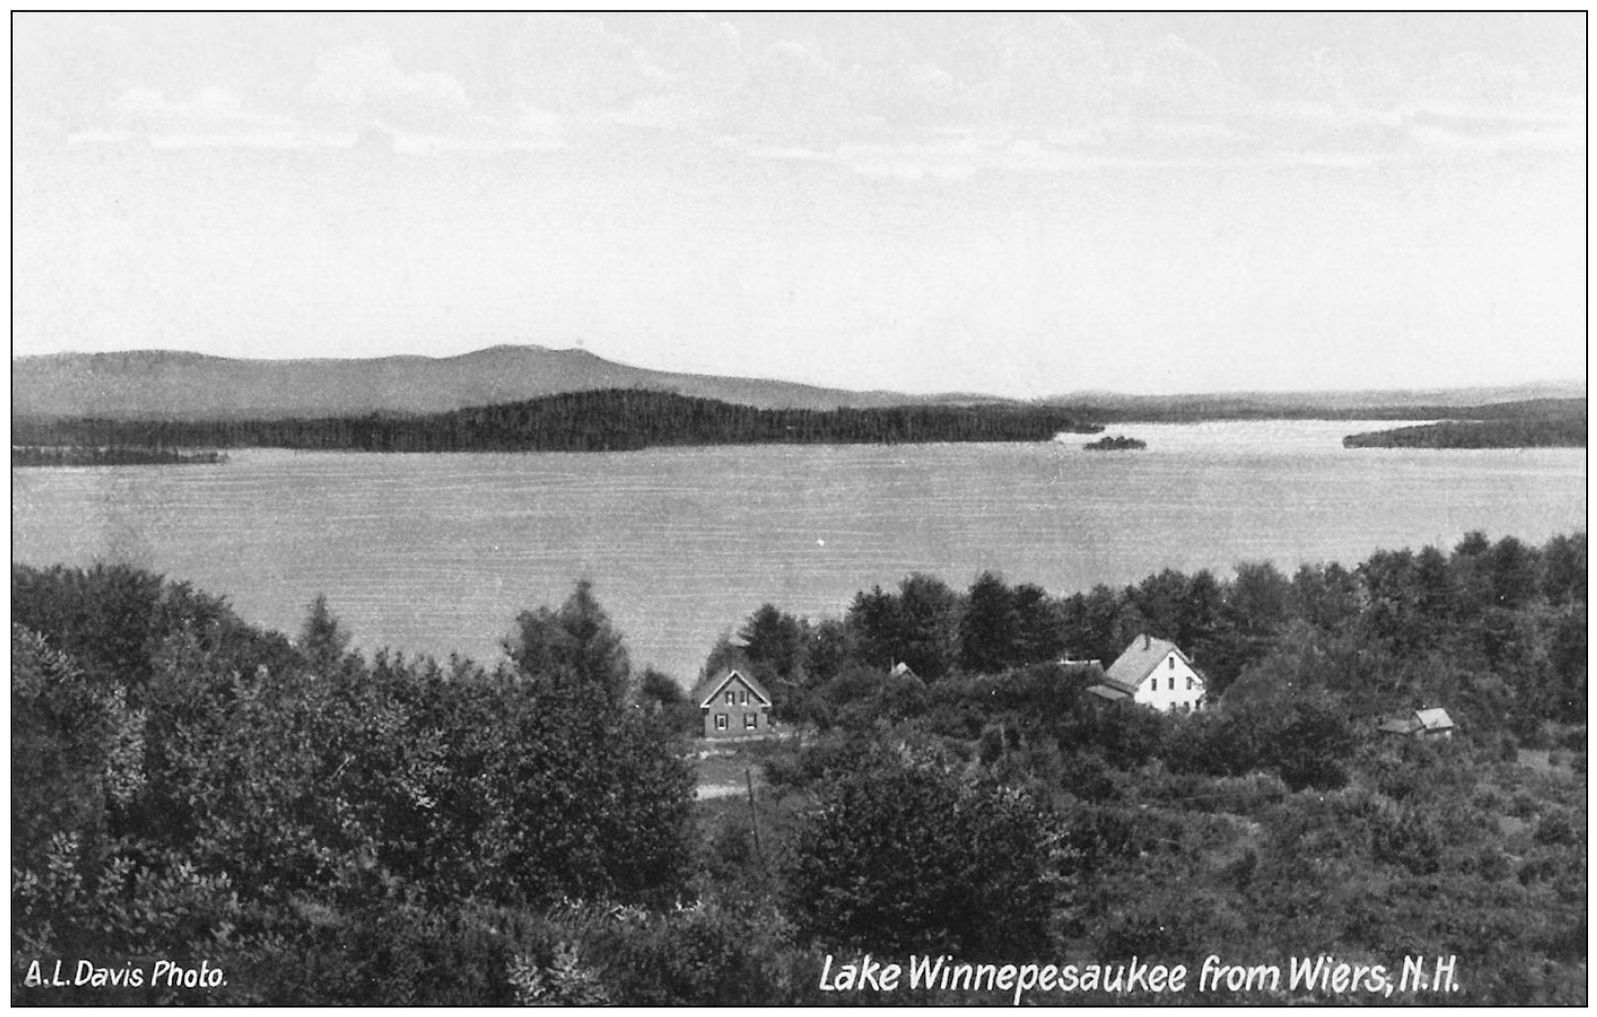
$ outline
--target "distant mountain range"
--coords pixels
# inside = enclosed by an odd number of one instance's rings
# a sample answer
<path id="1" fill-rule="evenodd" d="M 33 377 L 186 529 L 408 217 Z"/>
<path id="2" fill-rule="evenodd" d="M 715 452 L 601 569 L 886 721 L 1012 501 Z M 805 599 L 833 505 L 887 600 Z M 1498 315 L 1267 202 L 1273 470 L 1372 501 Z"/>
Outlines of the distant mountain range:
<path id="1" fill-rule="evenodd" d="M 235 359 L 178 351 L 140 351 L 19 357 L 12 361 L 12 414 L 18 416 L 196 419 L 241 419 L 435 413 L 468 407 L 507 403 L 563 393 L 623 388 L 649 389 L 768 409 L 867 408 L 909 404 L 943 404 L 996 401 L 982 396 L 924 396 L 829 389 L 782 381 L 663 372 L 613 362 L 579 349 L 558 350 L 531 345 L 497 346 L 454 357 L 395 356 L 372 359 L 313 359 L 291 360 Z"/>
<path id="2" fill-rule="evenodd" d="M 623 388 L 655 390 L 766 409 L 871 408 L 898 405 L 960 405 L 1020 402 L 990 396 L 956 393 L 926 395 L 824 388 L 783 381 L 663 372 L 614 362 L 579 349 L 558 350 L 530 345 L 497 346 L 454 357 L 399 356 L 369 359 L 258 360 L 159 350 L 21 357 L 12 360 L 12 417 L 97 417 L 115 419 L 211 420 L 438 413 L 468 407 L 508 403 L 556 394 Z M 1295 416 L 1330 410 L 1336 417 L 1365 408 L 1445 408 L 1534 399 L 1586 397 L 1583 382 L 1466 389 L 1143 396 L 1084 391 L 1038 401 L 1092 421 Z"/>

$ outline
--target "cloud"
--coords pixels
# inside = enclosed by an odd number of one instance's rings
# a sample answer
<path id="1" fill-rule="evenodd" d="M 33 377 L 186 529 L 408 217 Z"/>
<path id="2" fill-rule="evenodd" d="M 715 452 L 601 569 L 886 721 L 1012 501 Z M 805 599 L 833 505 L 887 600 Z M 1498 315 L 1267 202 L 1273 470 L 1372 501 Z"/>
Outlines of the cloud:
<path id="1" fill-rule="evenodd" d="M 954 22 L 956 40 L 873 50 L 839 45 L 841 22 L 794 37 L 745 31 L 721 16 L 548 14 L 494 25 L 494 43 L 472 62 L 419 67 L 395 54 L 421 50 L 374 40 L 327 50 L 304 78 L 231 90 L 215 84 L 176 97 L 152 88 L 126 89 L 101 119 L 80 118 L 72 141 L 106 143 L 145 138 L 162 145 L 348 147 L 359 130 L 379 126 L 403 153 L 446 153 L 614 144 L 651 132 L 752 157 L 828 162 L 862 173 L 916 180 L 963 178 L 985 171 L 1066 172 L 1102 167 L 1246 163 L 1360 166 L 1383 160 L 1576 151 L 1584 146 L 1584 98 L 1537 91 L 1538 76 L 1487 53 L 1465 52 L 1401 69 L 1373 46 L 1282 53 L 1266 74 L 1216 57 L 1230 51 L 1191 27 L 1181 34 L 1098 33 L 1067 15 L 980 17 Z M 278 104 L 272 113 L 257 109 L 267 96 Z"/>
<path id="2" fill-rule="evenodd" d="M 1322 47 L 1287 68 L 1284 83 L 1291 93 L 1287 101 L 1307 104 L 1323 104 L 1326 109 L 1378 108 L 1394 104 L 1403 95 L 1404 85 L 1402 73 L 1396 64 L 1376 54 L 1352 54 L 1330 47 Z"/>
<path id="3" fill-rule="evenodd" d="M 1478 109 L 1500 109 L 1517 107 L 1528 91 L 1530 76 L 1528 69 L 1507 64 L 1480 52 L 1463 52 L 1443 58 L 1432 72 L 1417 83 L 1416 97 L 1421 103 L 1443 107 Z"/>
<path id="4" fill-rule="evenodd" d="M 1580 154 L 1585 151 L 1586 133 L 1580 124 L 1521 126 L 1483 131 L 1463 129 L 1443 123 L 1418 121 L 1409 128 L 1408 135 L 1416 145 L 1425 150 L 1452 155 L 1493 155 Z"/>
<path id="5" fill-rule="evenodd" d="M 750 82 L 750 60 L 744 51 L 741 33 L 731 24 L 705 15 L 654 15 L 629 22 L 629 33 L 614 32 L 596 18 L 549 14 L 529 19 L 517 57 L 522 106 L 565 116 L 571 129 L 600 131 L 613 126 L 659 130 L 715 133 L 714 126 L 741 100 Z"/>
<path id="6" fill-rule="evenodd" d="M 1584 153 L 1586 141 L 1584 97 L 1559 95 L 1534 89 L 1530 72 L 1526 68 L 1505 63 L 1478 52 L 1465 52 L 1441 59 L 1434 71 L 1416 82 L 1404 118 L 1411 138 L 1423 148 L 1450 153 L 1509 154 Z"/>
<path id="7" fill-rule="evenodd" d="M 664 88 L 672 93 L 700 96 L 725 95 L 747 83 L 748 65 L 742 34 L 730 23 L 701 14 L 685 15 L 660 15 L 645 17 L 632 37 L 638 51 L 645 54 L 641 64 L 665 75 Z"/>
<path id="8" fill-rule="evenodd" d="M 837 160 L 859 174 L 869 176 L 883 176 L 912 181 L 927 179 L 942 180 L 966 179 L 991 165 L 995 155 L 1004 145 L 1002 141 L 966 136 L 919 144 L 871 145 L 848 145 L 840 147 L 836 153 Z"/>
<path id="9" fill-rule="evenodd" d="M 1248 101 L 1248 96 L 1230 79 L 1217 60 L 1207 53 L 1178 36 L 1169 34 L 1145 50 L 1133 62 L 1129 86 L 1169 104 L 1174 103 L 1184 107 L 1224 105 Z"/>
<path id="10" fill-rule="evenodd" d="M 1089 119 L 1104 115 L 1114 73 L 1110 54 L 1104 43 L 1073 18 L 1065 15 L 1012 17 L 1000 20 L 982 46 L 978 79 L 972 83 L 972 96 L 983 117 L 1024 122 Z"/>
<path id="11" fill-rule="evenodd" d="M 673 77 L 654 63 L 643 49 L 626 37 L 610 32 L 601 20 L 587 15 L 540 14 L 528 16 L 512 43 L 512 76 L 519 101 L 530 107 L 565 114 L 588 114 L 619 111 L 672 83 Z"/>
<path id="12" fill-rule="evenodd" d="M 413 126 L 439 126 L 460 120 L 472 106 L 465 89 L 457 79 L 440 71 L 404 72 L 397 66 L 392 52 L 381 43 L 368 42 L 327 52 L 317 60 L 316 71 L 304 90 L 312 102 L 345 122 L 374 120 Z"/>
<path id="13" fill-rule="evenodd" d="M 118 124 L 125 129 L 157 131 L 175 128 L 211 127 L 244 127 L 281 126 L 287 123 L 286 118 L 246 110 L 238 97 L 227 90 L 216 86 L 206 86 L 186 99 L 170 99 L 160 90 L 141 87 L 131 88 L 120 94 L 112 103 L 112 112 Z"/>
<path id="14" fill-rule="evenodd" d="M 789 132 L 842 127 L 850 117 L 848 94 L 850 84 L 844 72 L 833 64 L 814 45 L 793 41 L 780 41 L 755 54 L 749 65 L 746 87 L 738 97 L 732 115 L 734 123 L 740 119 L 761 130 L 776 129 Z"/>
<path id="15" fill-rule="evenodd" d="M 447 133 L 454 130 L 481 135 L 492 125 L 471 116 L 466 91 L 454 77 L 438 72 L 406 73 L 397 67 L 391 52 L 381 44 L 367 43 L 323 53 L 304 88 L 290 92 L 304 101 L 286 103 L 282 112 L 265 112 L 248 106 L 234 91 L 210 84 L 185 97 L 171 97 L 159 89 L 141 86 L 124 90 L 110 105 L 108 120 L 85 127 L 67 136 L 71 144 L 110 144 L 143 141 L 157 148 L 346 148 L 358 143 L 360 131 L 380 126 L 391 131 Z"/>
<path id="16" fill-rule="evenodd" d="M 236 94 L 213 84 L 199 89 L 186 98 L 170 98 L 161 90 L 139 86 L 122 91 L 110 105 L 110 126 L 87 127 L 67 135 L 68 144 L 120 144 L 142 140 L 156 147 L 244 147 L 287 148 L 304 147 L 307 143 L 289 117 L 248 109 Z"/>
<path id="17" fill-rule="evenodd" d="M 864 176 L 888 178 L 914 183 L 970 179 L 988 173 L 1042 174 L 1090 172 L 1115 169 L 1185 168 L 1248 165 L 1279 165 L 1362 166 L 1366 162 L 1325 152 L 1272 154 L 1253 150 L 1175 149 L 1154 143 L 1077 144 L 1069 133 L 1055 140 L 1037 132 L 1017 133 L 996 128 L 945 132 L 921 140 L 880 143 L 844 143 L 828 149 L 771 145 L 749 150 L 750 157 L 816 163 L 827 163 Z"/>

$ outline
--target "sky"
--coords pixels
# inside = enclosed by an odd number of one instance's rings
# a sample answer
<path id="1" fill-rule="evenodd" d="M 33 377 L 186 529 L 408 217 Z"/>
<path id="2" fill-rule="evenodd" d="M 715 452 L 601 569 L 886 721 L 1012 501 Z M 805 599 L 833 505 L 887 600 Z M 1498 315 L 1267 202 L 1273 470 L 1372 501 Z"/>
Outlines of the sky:
<path id="1" fill-rule="evenodd" d="M 13 14 L 13 355 L 158 348 L 252 357 L 452 355 L 504 342 L 576 347 L 636 366 L 910 392 L 973 391 L 1024 398 L 1091 389 L 1133 393 L 1442 387 L 1585 378 L 1585 16 L 1581 14 L 689 15 L 54 14 Z"/>

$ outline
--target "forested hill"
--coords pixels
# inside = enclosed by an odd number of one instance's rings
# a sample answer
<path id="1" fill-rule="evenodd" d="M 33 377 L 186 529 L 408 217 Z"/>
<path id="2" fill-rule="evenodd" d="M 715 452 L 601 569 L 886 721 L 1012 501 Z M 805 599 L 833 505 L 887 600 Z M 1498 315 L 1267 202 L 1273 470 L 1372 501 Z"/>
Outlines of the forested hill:
<path id="1" fill-rule="evenodd" d="M 1083 424 L 1058 408 L 1009 404 L 966 406 L 925 405 L 831 410 L 794 409 L 772 410 L 648 390 L 607 389 L 417 416 L 330 417 L 314 419 L 178 421 L 20 418 L 13 421 L 13 443 L 44 446 L 77 445 L 159 448 L 230 448 L 245 447 L 400 452 L 527 451 L 621 451 L 650 447 L 727 444 L 823 444 L 1047 441 L 1060 432 L 1094 433 L 1101 428 Z"/>

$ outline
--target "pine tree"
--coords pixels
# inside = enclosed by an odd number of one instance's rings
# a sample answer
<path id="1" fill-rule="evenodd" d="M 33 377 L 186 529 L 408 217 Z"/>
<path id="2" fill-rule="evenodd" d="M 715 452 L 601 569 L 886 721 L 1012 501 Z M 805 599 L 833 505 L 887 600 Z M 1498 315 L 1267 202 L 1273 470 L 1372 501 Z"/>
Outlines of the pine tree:
<path id="1" fill-rule="evenodd" d="M 310 606 L 306 620 L 301 630 L 298 646 L 308 665 L 313 672 L 325 677 L 338 670 L 346 652 L 349 641 L 349 636 L 328 608 L 325 594 L 318 593 Z"/>

